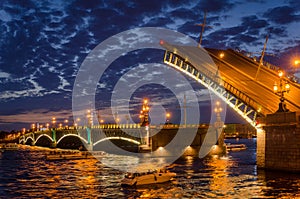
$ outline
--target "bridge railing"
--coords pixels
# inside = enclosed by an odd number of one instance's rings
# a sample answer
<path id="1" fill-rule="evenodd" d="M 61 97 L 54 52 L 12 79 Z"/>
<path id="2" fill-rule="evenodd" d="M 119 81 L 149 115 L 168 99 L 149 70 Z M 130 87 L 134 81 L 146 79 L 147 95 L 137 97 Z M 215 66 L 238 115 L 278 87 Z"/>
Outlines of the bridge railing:
<path id="1" fill-rule="evenodd" d="M 232 52 L 237 55 L 241 57 L 242 57 L 246 60 L 247 60 L 252 63 L 259 64 L 259 63 L 256 58 L 251 56 L 251 53 L 243 52 L 244 51 L 239 51 L 231 49 L 228 50 Z M 278 73 L 279 70 L 284 70 L 279 66 L 277 66 L 270 63 L 266 61 L 263 61 L 262 66 L 269 69 L 274 72 Z M 300 78 L 296 77 L 293 73 L 290 72 L 286 74 L 287 78 L 292 82 L 300 84 Z"/>
<path id="2" fill-rule="evenodd" d="M 229 105 L 251 124 L 254 126 L 256 125 L 256 118 L 258 114 L 263 115 L 263 110 L 261 105 L 246 94 L 241 91 L 229 83 L 220 78 L 218 74 L 211 72 L 213 71 L 208 70 L 203 67 L 196 67 L 186 60 L 189 58 L 184 58 L 180 55 L 174 53 L 168 50 L 166 50 L 164 57 L 164 63 L 165 63 L 177 69 L 193 78 L 211 90 L 225 101 Z"/>

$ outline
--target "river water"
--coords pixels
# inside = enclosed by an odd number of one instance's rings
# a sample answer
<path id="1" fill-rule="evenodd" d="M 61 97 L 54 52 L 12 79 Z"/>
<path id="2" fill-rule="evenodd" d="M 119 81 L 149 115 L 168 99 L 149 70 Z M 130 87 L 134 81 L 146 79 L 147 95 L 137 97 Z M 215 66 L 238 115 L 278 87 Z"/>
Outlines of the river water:
<path id="1" fill-rule="evenodd" d="M 201 159 L 187 157 L 176 161 L 171 166 L 170 170 L 177 174 L 174 180 L 166 183 L 150 185 L 134 188 L 122 188 L 119 183 L 123 177 L 125 172 L 108 167 L 96 159 L 72 160 L 48 161 L 44 158 L 46 150 L 36 147 L 23 147 L 17 151 L 6 151 L 0 154 L 0 198 L 58 198 L 62 199 L 67 198 L 244 198 L 300 198 L 300 175 L 280 172 L 265 172 L 256 168 L 256 139 L 242 139 L 238 140 L 226 140 L 226 142 L 235 143 L 243 143 L 247 145 L 247 150 L 229 153 L 226 157 L 216 157 Z M 117 163 L 120 158 L 120 163 L 124 161 L 124 157 L 115 156 Z"/>

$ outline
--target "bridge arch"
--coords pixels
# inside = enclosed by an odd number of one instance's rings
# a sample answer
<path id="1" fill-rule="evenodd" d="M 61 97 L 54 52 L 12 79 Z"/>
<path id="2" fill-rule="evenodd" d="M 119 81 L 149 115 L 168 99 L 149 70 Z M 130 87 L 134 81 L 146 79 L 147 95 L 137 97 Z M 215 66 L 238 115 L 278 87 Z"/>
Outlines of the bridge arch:
<path id="1" fill-rule="evenodd" d="M 19 139 L 19 144 L 25 144 L 25 137 L 23 136 L 22 135 Z"/>
<path id="2" fill-rule="evenodd" d="M 51 139 L 53 138 L 46 134 L 42 134 L 38 136 L 34 143 L 35 146 L 37 142 L 43 137 L 45 137 L 49 139 L 50 143 L 49 144 L 53 142 L 55 140 Z"/>
<path id="3" fill-rule="evenodd" d="M 25 140 L 24 144 L 29 144 L 31 145 L 35 143 L 34 139 L 30 136 L 28 136 Z M 31 140 L 31 142 L 28 141 Z M 28 142 L 29 142 L 30 143 L 28 143 Z"/>
<path id="4" fill-rule="evenodd" d="M 140 142 L 130 138 L 122 137 L 106 137 L 104 138 L 103 138 L 94 143 L 93 146 L 95 146 L 100 143 L 104 141 L 111 140 L 122 140 L 127 141 L 138 145 L 142 144 Z"/>
<path id="5" fill-rule="evenodd" d="M 85 142 L 85 144 L 88 144 L 88 141 L 84 138 L 79 135 L 75 134 L 67 134 L 63 136 L 57 141 L 57 143 L 58 145 L 61 141 L 62 140 L 67 137 L 73 136 L 74 137 L 78 137 L 80 140 Z"/>

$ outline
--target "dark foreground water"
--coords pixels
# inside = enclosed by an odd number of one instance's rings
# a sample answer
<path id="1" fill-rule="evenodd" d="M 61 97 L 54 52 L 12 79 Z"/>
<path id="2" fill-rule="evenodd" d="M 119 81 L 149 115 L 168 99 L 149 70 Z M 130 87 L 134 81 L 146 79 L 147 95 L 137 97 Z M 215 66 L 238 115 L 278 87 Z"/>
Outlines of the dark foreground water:
<path id="1" fill-rule="evenodd" d="M 25 147 L 18 151 L 7 151 L 0 154 L 0 198 L 58 198 L 62 199 L 67 198 L 244 198 L 300 198 L 300 175 L 276 172 L 268 172 L 257 170 L 255 163 L 256 159 L 255 153 L 256 143 L 256 139 L 242 139 L 238 141 L 234 140 L 227 140 L 226 142 L 237 143 L 245 143 L 249 148 L 244 151 L 228 153 L 228 156 L 219 158 L 209 158 L 202 160 L 198 159 L 186 158 L 179 160 L 172 164 L 170 170 L 177 173 L 176 177 L 173 181 L 162 184 L 151 185 L 135 188 L 121 188 L 120 182 L 124 175 L 124 171 L 115 170 L 104 165 L 96 159 L 79 160 L 47 161 L 44 158 L 46 151 L 35 147 L 33 148 Z M 119 157 L 120 162 L 124 161 L 122 157 Z M 119 158 L 115 157 L 117 163 Z"/>

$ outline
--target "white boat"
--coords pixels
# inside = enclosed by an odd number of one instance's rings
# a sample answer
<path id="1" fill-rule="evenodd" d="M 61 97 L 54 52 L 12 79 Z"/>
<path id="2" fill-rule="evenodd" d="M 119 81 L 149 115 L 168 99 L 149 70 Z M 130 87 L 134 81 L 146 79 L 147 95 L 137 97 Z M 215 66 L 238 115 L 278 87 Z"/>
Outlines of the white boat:
<path id="1" fill-rule="evenodd" d="M 18 144 L 14 143 L 4 143 L 0 144 L 0 151 L 3 151 L 1 152 L 8 150 L 18 150 L 19 149 Z"/>
<path id="2" fill-rule="evenodd" d="M 246 145 L 244 144 L 230 144 L 230 143 L 226 145 L 226 149 L 229 151 L 238 151 L 247 149 Z"/>
<path id="3" fill-rule="evenodd" d="M 97 152 L 99 153 L 84 151 L 66 150 L 56 150 L 58 151 L 53 150 L 55 151 L 50 151 L 46 156 L 46 160 L 69 160 L 82 159 L 86 159 L 95 158 L 95 156 L 104 155 L 104 152 Z"/>
<path id="4" fill-rule="evenodd" d="M 162 170 L 147 171 L 149 172 L 139 173 L 126 173 L 125 178 L 121 181 L 121 185 L 124 186 L 133 186 L 150 184 L 167 182 L 168 181 L 172 179 L 172 178 L 176 176 L 176 173 L 171 172 L 167 170 L 161 169 Z"/>

